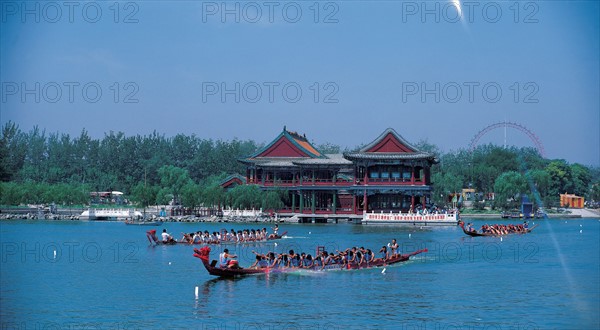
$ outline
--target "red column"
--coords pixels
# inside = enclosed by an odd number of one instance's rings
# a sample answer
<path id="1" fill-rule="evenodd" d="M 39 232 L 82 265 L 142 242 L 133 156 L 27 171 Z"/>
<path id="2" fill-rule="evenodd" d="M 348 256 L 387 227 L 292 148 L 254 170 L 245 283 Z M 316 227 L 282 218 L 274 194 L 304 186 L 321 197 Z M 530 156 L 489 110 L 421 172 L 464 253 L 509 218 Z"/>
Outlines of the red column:
<path id="1" fill-rule="evenodd" d="M 413 211 L 415 210 L 414 205 L 415 207 L 415 198 L 413 194 L 411 197 L 411 207 L 413 210 Z"/>
<path id="2" fill-rule="evenodd" d="M 353 194 L 353 214 L 355 214 L 357 213 L 356 210 L 357 212 L 356 207 L 356 199 L 357 199 L 355 194 Z"/>
<path id="3" fill-rule="evenodd" d="M 364 197 L 363 202 L 364 206 L 363 207 L 363 211 L 369 212 L 368 211 L 368 206 L 367 193 L 365 188 L 364 193 Z"/>
<path id="4" fill-rule="evenodd" d="M 414 184 L 415 182 L 415 167 L 413 164 L 411 174 L 411 183 Z M 414 196 L 413 197 L 414 199 Z"/>
<path id="5" fill-rule="evenodd" d="M 366 165 L 365 167 L 364 180 L 364 184 L 367 184 L 368 183 L 367 179 L 368 181 L 368 169 Z M 366 195 L 366 192 L 365 193 Z"/>

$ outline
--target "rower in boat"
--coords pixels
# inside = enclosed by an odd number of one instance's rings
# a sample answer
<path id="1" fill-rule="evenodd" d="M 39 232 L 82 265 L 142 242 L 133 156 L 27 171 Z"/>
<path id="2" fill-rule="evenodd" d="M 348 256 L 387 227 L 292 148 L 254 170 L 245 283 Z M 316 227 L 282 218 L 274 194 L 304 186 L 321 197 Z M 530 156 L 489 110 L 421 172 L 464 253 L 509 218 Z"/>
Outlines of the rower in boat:
<path id="1" fill-rule="evenodd" d="M 162 242 L 163 244 L 167 244 L 176 242 L 172 236 L 169 233 L 168 234 L 166 229 L 163 229 L 163 231 L 161 235 L 162 237 Z"/>
<path id="2" fill-rule="evenodd" d="M 197 231 L 192 237 L 192 243 L 190 244 L 197 244 L 201 242 L 202 240 L 202 236 L 200 231 Z"/>
<path id="3" fill-rule="evenodd" d="M 360 266 L 364 260 L 364 255 L 363 257 L 364 252 L 364 248 L 360 248 L 362 249 L 356 249 L 355 254 L 355 259 L 354 263 Z"/>
<path id="4" fill-rule="evenodd" d="M 379 250 L 380 256 L 381 257 L 374 260 L 375 261 L 384 261 L 384 262 L 388 260 L 389 258 L 389 254 L 387 248 L 387 246 L 381 246 L 383 247 Z"/>
<path id="5" fill-rule="evenodd" d="M 353 248 L 349 250 L 347 255 L 346 258 L 346 266 L 349 267 L 354 264 L 358 262 L 359 260 L 357 257 L 357 249 L 358 248 L 354 247 Z"/>
<path id="6" fill-rule="evenodd" d="M 219 263 L 221 268 L 239 268 L 239 266 L 237 260 L 232 260 L 238 257 L 236 256 L 238 255 L 229 254 L 229 250 L 228 249 L 224 249 L 222 253 L 219 256 Z"/>
<path id="7" fill-rule="evenodd" d="M 288 255 L 288 261 L 287 266 L 293 268 L 297 268 L 300 266 L 299 257 L 294 251 L 295 250 L 289 250 Z"/>
<path id="8" fill-rule="evenodd" d="M 365 261 L 367 268 L 373 262 L 375 258 L 374 254 L 370 249 L 366 249 L 365 253 L 364 254 L 364 263 Z"/>
<path id="9" fill-rule="evenodd" d="M 472 223 L 468 223 L 467 225 L 467 229 L 466 230 L 470 232 L 473 232 L 474 230 L 473 225 L 472 227 Z"/>
<path id="10" fill-rule="evenodd" d="M 398 247 L 399 247 L 397 242 L 396 239 L 392 239 L 392 240 L 391 244 L 388 244 L 388 246 L 391 250 L 391 257 L 395 257 L 397 254 Z"/>

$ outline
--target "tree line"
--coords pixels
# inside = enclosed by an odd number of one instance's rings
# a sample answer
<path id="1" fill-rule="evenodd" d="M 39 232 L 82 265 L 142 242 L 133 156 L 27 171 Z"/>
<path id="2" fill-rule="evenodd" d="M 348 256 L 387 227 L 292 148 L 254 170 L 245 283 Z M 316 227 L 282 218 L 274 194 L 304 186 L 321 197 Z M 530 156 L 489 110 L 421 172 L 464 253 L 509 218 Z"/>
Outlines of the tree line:
<path id="1" fill-rule="evenodd" d="M 99 139 L 91 138 L 85 129 L 75 138 L 67 134 L 48 133 L 37 127 L 25 133 L 14 123 L 8 122 L 2 128 L 0 143 L 0 204 L 5 205 L 58 203 L 63 205 L 88 203 L 90 191 L 122 191 L 138 206 L 163 205 L 173 201 L 185 207 L 228 205 L 237 208 L 275 209 L 282 206 L 288 194 L 284 191 L 264 192 L 252 185 L 244 185 L 225 191 L 220 186 L 221 181 L 232 173 L 245 174 L 245 166 L 237 161 L 255 152 L 263 145 L 254 141 L 233 139 L 229 141 L 207 139 L 180 134 L 170 138 L 156 132 L 146 135 L 125 136 L 122 132 L 109 132 Z M 470 187 L 481 193 L 495 193 L 496 198 L 486 203 L 495 208 L 515 207 L 524 193 L 532 200 L 547 207 L 557 206 L 559 193 L 570 192 L 594 200 L 600 200 L 600 168 L 571 164 L 563 160 L 550 160 L 542 158 L 534 148 L 506 148 L 490 145 L 479 146 L 474 150 L 461 149 L 442 154 L 435 145 L 422 141 L 416 144 L 419 149 L 436 154 L 440 162 L 432 167 L 433 198 L 437 205 L 447 204 L 449 194 L 461 192 L 462 188 Z M 324 153 L 342 152 L 342 147 L 327 142 L 316 147 Z"/>
<path id="2" fill-rule="evenodd" d="M 546 159 L 540 156 L 536 149 L 532 148 L 501 147 L 489 144 L 476 147 L 474 150 L 461 149 L 447 153 L 440 153 L 436 147 L 425 142 L 420 142 L 419 147 L 437 154 L 440 162 L 432 167 L 432 180 L 434 184 L 434 200 L 438 203 L 446 203 L 448 195 L 461 192 L 463 188 L 472 188 L 480 194 L 476 194 L 476 207 L 488 206 L 500 209 L 514 208 L 521 204 L 521 199 L 525 194 L 536 206 L 555 207 L 559 206 L 559 194 L 569 193 L 584 197 L 588 200 L 600 201 L 600 168 L 596 167 L 586 166 L 576 163 L 571 164 L 562 159 Z M 486 193 L 494 193 L 494 199 L 486 200 L 492 195 Z"/>

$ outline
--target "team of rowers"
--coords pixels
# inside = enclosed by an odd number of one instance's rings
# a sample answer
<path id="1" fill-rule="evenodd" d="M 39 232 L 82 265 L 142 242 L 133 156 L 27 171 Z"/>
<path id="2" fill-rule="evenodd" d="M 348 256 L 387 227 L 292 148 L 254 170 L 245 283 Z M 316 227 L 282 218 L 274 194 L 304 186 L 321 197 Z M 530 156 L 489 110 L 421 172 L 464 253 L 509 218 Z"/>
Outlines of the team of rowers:
<path id="1" fill-rule="evenodd" d="M 387 246 L 383 246 L 378 252 L 378 257 L 369 249 L 354 247 L 346 249 L 342 251 L 336 250 L 336 253 L 329 253 L 324 250 L 320 252 L 314 257 L 303 252 L 299 254 L 290 249 L 288 253 L 276 253 L 271 251 L 263 254 L 252 251 L 255 255 L 255 261 L 250 267 L 251 269 L 266 268 L 319 269 L 324 270 L 325 266 L 336 265 L 343 268 L 354 266 L 363 267 L 368 267 L 372 264 L 385 262 L 391 259 L 396 258 L 400 255 L 398 244 L 394 238 Z M 219 267 L 224 268 L 240 268 L 236 259 L 238 255 L 230 254 L 228 249 L 224 249 L 219 255 Z"/>
<path id="2" fill-rule="evenodd" d="M 510 225 L 498 224 L 490 225 L 486 224 L 481 227 L 480 233 L 485 234 L 502 235 L 517 233 L 524 233 L 528 232 L 528 222 L 524 220 L 524 223 L 519 225 L 509 224 Z M 479 233 L 473 226 L 472 223 L 468 223 L 465 229 L 468 232 L 472 232 Z"/>
<path id="3" fill-rule="evenodd" d="M 258 229 L 245 229 L 236 231 L 232 229 L 228 232 L 224 229 L 220 232 L 210 232 L 206 230 L 204 232 L 200 231 L 188 233 L 182 233 L 182 238 L 177 241 L 164 228 L 161 236 L 163 244 L 181 243 L 190 244 L 217 244 L 225 242 L 236 242 L 234 243 L 265 241 L 265 240 L 279 238 L 279 229 L 277 224 L 275 227 L 272 227 L 273 232 L 269 234 L 266 228 Z"/>

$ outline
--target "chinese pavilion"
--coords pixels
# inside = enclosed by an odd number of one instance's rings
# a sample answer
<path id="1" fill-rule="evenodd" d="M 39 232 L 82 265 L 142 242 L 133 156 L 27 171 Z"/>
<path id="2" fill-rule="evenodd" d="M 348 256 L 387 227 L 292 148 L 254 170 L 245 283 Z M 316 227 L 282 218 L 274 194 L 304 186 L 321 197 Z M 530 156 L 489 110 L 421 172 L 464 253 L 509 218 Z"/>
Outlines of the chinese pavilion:
<path id="1" fill-rule="evenodd" d="M 284 127 L 283 131 L 270 143 L 254 154 L 239 161 L 246 165 L 246 184 L 258 184 L 264 190 L 278 189 L 287 191 L 287 197 L 284 201 L 285 208 L 277 211 L 282 214 L 339 215 L 362 215 L 364 211 L 405 212 L 426 206 L 429 201 L 432 188 L 430 178 L 430 166 L 437 162 L 433 154 L 420 151 L 408 142 L 393 129 L 389 128 L 373 141 L 358 151 L 339 154 L 323 154 L 312 145 L 305 136 L 288 130 Z"/>

